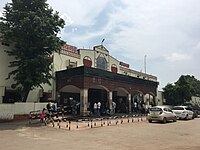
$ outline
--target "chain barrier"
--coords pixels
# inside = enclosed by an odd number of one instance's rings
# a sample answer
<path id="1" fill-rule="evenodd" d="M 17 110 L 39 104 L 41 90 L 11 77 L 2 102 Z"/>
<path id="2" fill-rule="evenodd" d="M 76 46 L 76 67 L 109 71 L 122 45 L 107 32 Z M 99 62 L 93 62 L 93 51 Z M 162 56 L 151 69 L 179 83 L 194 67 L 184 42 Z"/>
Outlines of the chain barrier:
<path id="1" fill-rule="evenodd" d="M 86 129 L 93 128 L 102 127 L 111 126 L 115 126 L 121 124 L 138 122 L 142 122 L 146 121 L 146 115 L 139 114 L 136 114 L 132 115 L 127 115 L 119 116 L 101 117 L 94 118 L 72 119 L 62 117 L 61 120 L 59 117 L 56 121 L 55 119 L 55 122 L 57 121 L 57 125 L 54 123 L 53 127 L 57 128 L 68 129 L 69 131 L 74 130 Z"/>

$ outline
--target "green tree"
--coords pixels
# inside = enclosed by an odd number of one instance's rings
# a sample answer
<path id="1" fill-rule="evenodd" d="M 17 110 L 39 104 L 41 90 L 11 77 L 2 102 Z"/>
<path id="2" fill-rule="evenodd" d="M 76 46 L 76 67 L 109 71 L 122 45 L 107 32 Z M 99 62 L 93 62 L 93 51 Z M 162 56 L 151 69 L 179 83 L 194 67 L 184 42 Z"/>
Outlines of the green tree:
<path id="1" fill-rule="evenodd" d="M 193 91 L 192 92 L 193 96 L 200 96 L 200 81 L 195 78 L 194 76 L 186 75 L 185 78 L 192 88 Z"/>
<path id="2" fill-rule="evenodd" d="M 22 93 L 22 101 L 25 102 L 30 91 L 36 87 L 41 87 L 42 84 L 50 84 L 50 79 L 52 79 L 52 73 L 51 75 L 52 65 L 52 60 L 48 58 L 51 56 L 54 51 L 60 51 L 63 42 L 57 35 L 60 29 L 64 27 L 65 23 L 63 19 L 59 17 L 59 12 L 54 12 L 52 8 L 47 4 L 47 0 L 12 0 L 12 2 L 5 5 L 3 15 L 0 19 L 0 27 L 1 39 L 6 42 L 12 43 L 14 46 L 9 51 L 5 51 L 9 54 L 8 55 L 12 56 L 16 59 L 10 63 L 9 67 L 13 67 L 13 71 L 9 73 L 8 78 L 12 76 L 15 82 L 12 87 L 16 88 L 21 89 Z"/>
<path id="3" fill-rule="evenodd" d="M 186 102 L 190 101 L 192 96 L 196 95 L 196 93 L 198 90 L 198 89 L 194 87 L 198 87 L 198 85 L 197 80 L 192 76 L 191 78 L 189 75 L 183 76 L 185 75 L 181 75 L 177 82 L 176 82 L 172 85 L 173 84 L 168 84 L 163 88 L 164 92 L 163 92 L 165 100 L 166 98 L 166 103 L 172 105 L 180 105 L 185 103 Z"/>
<path id="4" fill-rule="evenodd" d="M 176 105 L 175 96 L 175 88 L 173 84 L 168 83 L 163 89 L 164 90 L 163 94 L 166 101 L 166 104 L 171 105 Z"/>
<path id="5" fill-rule="evenodd" d="M 187 78 L 183 75 L 182 75 L 175 84 L 176 91 L 176 95 L 177 99 L 179 102 L 179 104 L 185 104 L 183 103 L 190 101 L 191 99 L 192 94 L 193 96 L 193 89 L 192 87 L 186 79 Z"/>

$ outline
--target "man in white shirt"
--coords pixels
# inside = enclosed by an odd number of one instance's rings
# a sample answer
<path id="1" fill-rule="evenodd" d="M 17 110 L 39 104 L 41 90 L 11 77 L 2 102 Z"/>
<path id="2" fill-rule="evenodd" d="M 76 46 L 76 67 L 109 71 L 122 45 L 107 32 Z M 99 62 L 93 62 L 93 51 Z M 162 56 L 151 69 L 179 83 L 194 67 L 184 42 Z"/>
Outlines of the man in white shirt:
<path id="1" fill-rule="evenodd" d="M 93 107 L 94 111 L 94 115 L 98 114 L 97 113 L 97 104 L 95 102 Z"/>
<path id="2" fill-rule="evenodd" d="M 101 103 L 102 102 L 98 102 L 97 105 L 97 111 L 99 117 L 100 115 Z"/>

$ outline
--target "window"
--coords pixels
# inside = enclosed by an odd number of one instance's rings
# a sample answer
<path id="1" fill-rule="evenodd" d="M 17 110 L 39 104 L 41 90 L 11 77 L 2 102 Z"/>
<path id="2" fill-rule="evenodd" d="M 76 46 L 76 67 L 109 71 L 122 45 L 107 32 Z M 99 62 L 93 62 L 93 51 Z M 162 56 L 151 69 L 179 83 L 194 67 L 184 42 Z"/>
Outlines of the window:
<path id="1" fill-rule="evenodd" d="M 21 100 L 21 96 L 19 92 L 19 91 L 12 89 L 6 89 L 5 94 L 5 96 L 3 98 L 3 103 L 13 103 L 17 102 Z"/>
<path id="2" fill-rule="evenodd" d="M 105 70 L 107 70 L 107 63 L 104 57 L 99 56 L 97 59 L 97 68 Z"/>
<path id="3" fill-rule="evenodd" d="M 184 108 L 182 107 L 174 107 L 173 110 L 184 110 Z"/>
<path id="4" fill-rule="evenodd" d="M 117 66 L 114 64 L 112 64 L 111 69 L 111 71 L 117 73 Z"/>
<path id="5" fill-rule="evenodd" d="M 92 62 L 90 57 L 89 56 L 85 56 L 83 60 L 83 62 L 84 66 L 91 67 L 92 66 Z"/>
<path id="6" fill-rule="evenodd" d="M 169 108 L 167 108 L 168 113 L 169 112 L 174 112 Z"/>
<path id="7" fill-rule="evenodd" d="M 164 108 L 164 111 L 168 111 L 168 109 L 166 108 Z"/>
<path id="8" fill-rule="evenodd" d="M 184 108 L 187 110 L 193 111 L 193 109 L 188 107 Z"/>
<path id="9" fill-rule="evenodd" d="M 10 46 L 10 44 L 4 42 L 0 43 L 5 46 Z"/>
<path id="10" fill-rule="evenodd" d="M 158 112 L 163 110 L 160 108 L 154 107 L 149 109 L 151 110 L 150 111 L 154 112 Z"/>

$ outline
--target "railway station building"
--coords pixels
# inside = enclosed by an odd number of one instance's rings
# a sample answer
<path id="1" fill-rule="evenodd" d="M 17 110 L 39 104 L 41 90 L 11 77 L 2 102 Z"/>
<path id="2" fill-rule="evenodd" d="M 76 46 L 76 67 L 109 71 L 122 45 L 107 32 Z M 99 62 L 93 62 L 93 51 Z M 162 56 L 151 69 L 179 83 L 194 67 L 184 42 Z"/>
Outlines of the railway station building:
<path id="1" fill-rule="evenodd" d="M 52 85 L 43 85 L 42 89 L 37 88 L 30 92 L 28 98 L 27 102 L 47 102 L 49 98 L 57 100 L 58 105 L 65 105 L 71 107 L 74 103 L 79 104 L 79 114 L 85 115 L 92 110 L 94 103 L 101 102 L 101 106 L 102 110 L 112 110 L 112 105 L 114 101 L 116 104 L 116 112 L 123 113 L 127 113 L 132 111 L 133 103 L 141 104 L 148 107 L 156 104 L 157 89 L 158 85 L 157 77 L 152 75 L 131 69 L 129 64 L 116 59 L 109 54 L 109 50 L 103 45 L 99 45 L 95 46 L 91 49 L 78 49 L 77 47 L 67 44 L 65 44 L 60 52 L 52 54 L 52 62 L 53 68 L 52 73 L 55 77 L 55 80 L 52 80 Z M 0 43 L 0 60 L 1 64 L 0 85 L 0 103 L 13 103 L 19 99 L 16 89 L 12 88 L 13 79 L 5 80 L 5 79 L 11 70 L 8 66 L 10 60 L 14 59 L 7 55 L 4 50 L 11 48 L 10 44 Z"/>
<path id="2" fill-rule="evenodd" d="M 139 105 L 146 107 L 156 105 L 156 97 L 158 84 L 157 77 L 152 75 L 147 74 L 133 70 L 129 66 L 129 64 L 122 62 L 109 55 L 109 51 L 102 45 L 98 45 L 93 47 L 93 49 L 77 49 L 76 47 L 69 45 L 65 45 L 60 53 L 54 54 L 56 73 L 56 89 L 55 87 L 56 94 L 56 98 L 58 102 L 62 104 L 69 103 L 70 99 L 77 100 L 80 104 L 80 114 L 86 114 L 92 111 L 94 103 L 100 102 L 102 110 L 112 110 L 112 103 L 115 102 L 116 106 L 116 112 L 123 113 L 127 113 L 132 111 L 133 104 L 136 102 Z M 56 68 L 61 65 L 59 64 L 63 64 L 62 68 Z"/>

